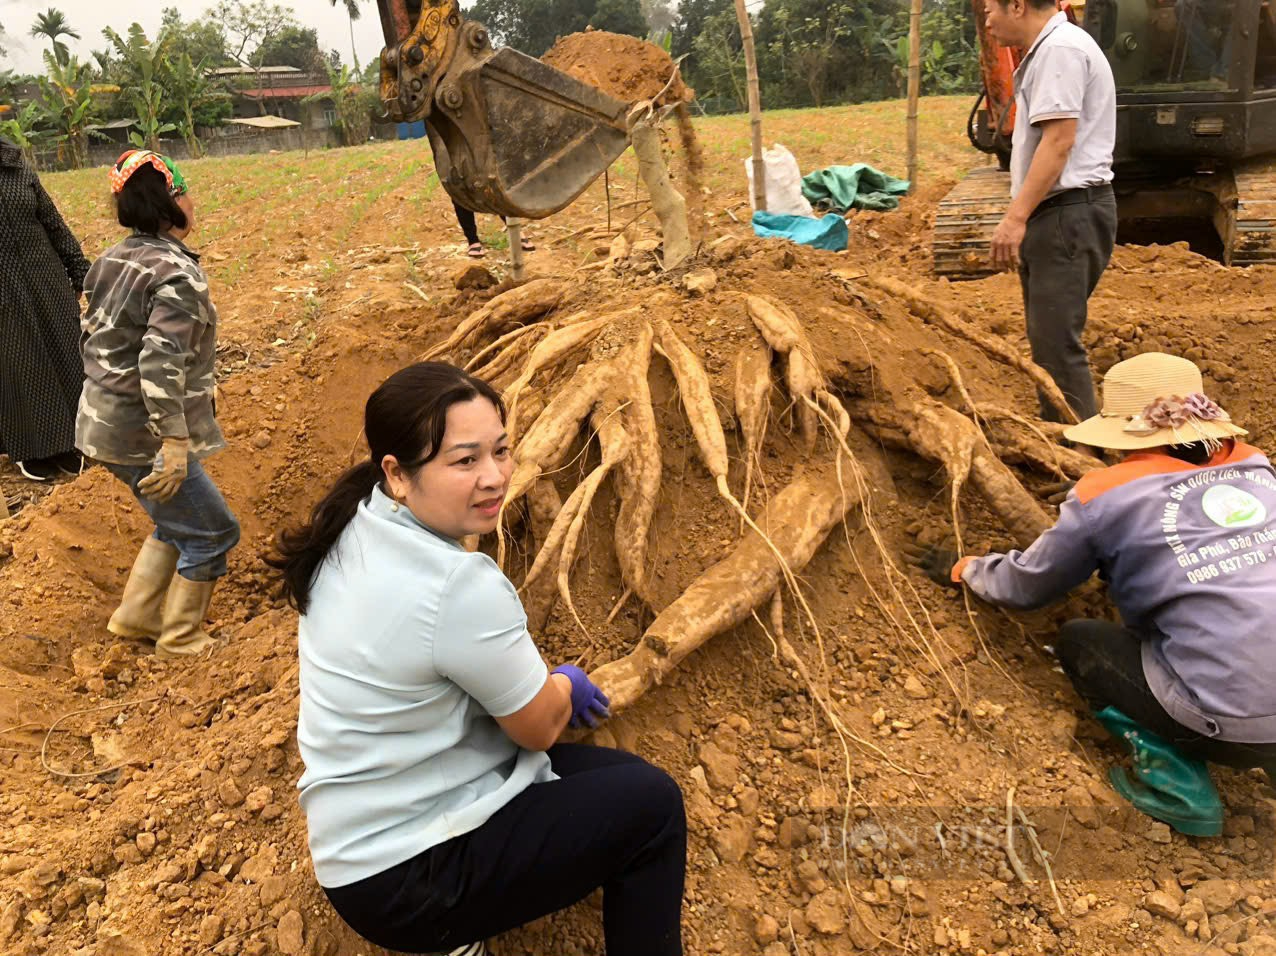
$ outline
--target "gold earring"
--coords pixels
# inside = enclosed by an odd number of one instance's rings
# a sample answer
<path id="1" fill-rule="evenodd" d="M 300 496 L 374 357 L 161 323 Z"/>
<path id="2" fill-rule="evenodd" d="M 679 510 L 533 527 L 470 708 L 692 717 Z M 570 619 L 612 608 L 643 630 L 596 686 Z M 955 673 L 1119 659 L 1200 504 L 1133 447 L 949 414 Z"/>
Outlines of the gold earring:
<path id="1" fill-rule="evenodd" d="M 391 502 L 390 508 L 392 512 L 397 512 L 400 507 L 400 502 L 396 499 Z"/>

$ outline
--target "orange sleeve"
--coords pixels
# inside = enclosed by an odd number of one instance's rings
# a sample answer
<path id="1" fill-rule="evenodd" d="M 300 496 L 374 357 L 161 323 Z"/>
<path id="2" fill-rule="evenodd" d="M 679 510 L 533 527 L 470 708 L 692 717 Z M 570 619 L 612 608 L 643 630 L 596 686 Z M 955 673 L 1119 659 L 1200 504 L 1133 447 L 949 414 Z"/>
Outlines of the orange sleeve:
<path id="1" fill-rule="evenodd" d="M 953 566 L 950 576 L 952 581 L 959 584 L 962 582 L 962 574 L 969 563 L 974 560 L 974 556 L 963 556 Z"/>

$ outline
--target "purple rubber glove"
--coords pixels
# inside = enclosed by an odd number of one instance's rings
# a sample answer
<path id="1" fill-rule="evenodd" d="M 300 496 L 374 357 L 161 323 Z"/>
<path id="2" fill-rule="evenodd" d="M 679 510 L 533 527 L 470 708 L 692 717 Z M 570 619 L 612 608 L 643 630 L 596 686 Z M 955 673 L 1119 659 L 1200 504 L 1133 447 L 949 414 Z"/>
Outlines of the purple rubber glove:
<path id="1" fill-rule="evenodd" d="M 584 671 L 575 665 L 563 664 L 553 670 L 552 674 L 562 674 L 568 677 L 571 683 L 571 703 L 572 715 L 569 725 L 578 728 L 582 723 L 591 729 L 598 727 L 600 717 L 604 719 L 610 716 L 609 709 L 609 699 L 589 678 Z"/>

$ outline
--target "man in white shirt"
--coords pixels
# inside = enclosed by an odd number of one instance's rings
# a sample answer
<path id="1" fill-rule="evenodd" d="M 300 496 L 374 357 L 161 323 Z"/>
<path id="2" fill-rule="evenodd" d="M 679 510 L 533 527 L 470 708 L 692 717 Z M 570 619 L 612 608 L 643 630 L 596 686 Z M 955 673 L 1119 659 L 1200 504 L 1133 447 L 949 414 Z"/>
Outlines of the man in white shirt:
<path id="1" fill-rule="evenodd" d="M 1018 266 L 1023 290 L 1027 330 L 1034 360 L 1050 373 L 1081 420 L 1098 413 L 1092 376 L 1081 337 L 1087 317 L 1087 301 L 1109 261 L 1115 241 L 1117 213 L 1111 182 L 1116 119 L 1115 84 L 1110 66 L 1093 38 L 1056 9 L 1055 0 L 986 0 L 986 27 L 999 44 L 1028 50 L 1015 73 L 1016 109 L 1011 161 L 1011 205 L 992 236 L 992 263 L 1002 268 Z M 1042 397 L 1042 417 L 1059 422 L 1064 417 Z"/>

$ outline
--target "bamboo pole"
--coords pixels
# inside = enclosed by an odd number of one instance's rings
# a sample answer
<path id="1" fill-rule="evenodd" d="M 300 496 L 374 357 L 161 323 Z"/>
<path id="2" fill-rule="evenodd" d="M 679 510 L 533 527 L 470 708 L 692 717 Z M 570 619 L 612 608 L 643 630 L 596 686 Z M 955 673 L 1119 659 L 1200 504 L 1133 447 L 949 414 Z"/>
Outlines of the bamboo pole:
<path id="1" fill-rule="evenodd" d="M 735 8 L 741 34 L 746 70 L 747 97 L 750 117 L 751 147 L 753 179 L 753 202 L 755 209 L 765 211 L 767 206 L 761 123 L 760 90 L 755 49 L 751 23 L 744 0 L 735 0 Z"/>
<path id="2" fill-rule="evenodd" d="M 910 5 L 909 32 L 909 59 L 907 83 L 907 176 L 912 190 L 916 190 L 918 139 L 918 107 L 920 91 L 920 24 L 922 9 L 922 0 L 911 0 Z"/>
<path id="3" fill-rule="evenodd" d="M 506 223 L 506 227 L 510 256 L 511 274 L 514 281 L 522 281 L 525 275 L 524 260 L 524 254 L 522 246 L 522 220 L 510 216 Z"/>

